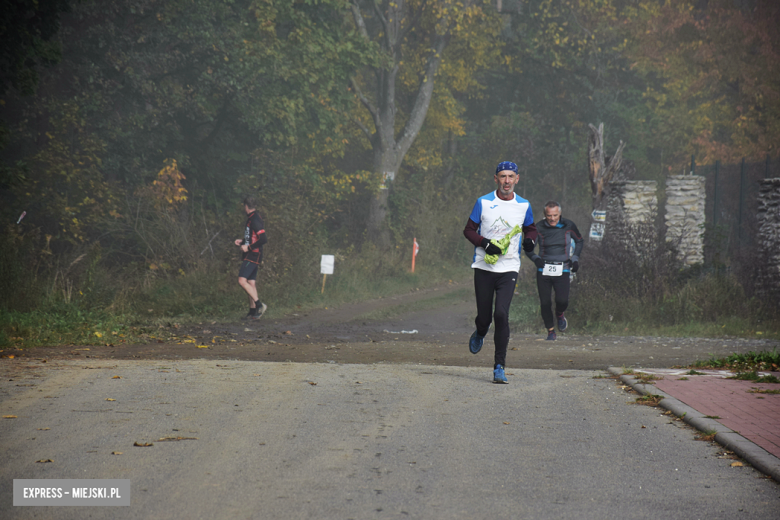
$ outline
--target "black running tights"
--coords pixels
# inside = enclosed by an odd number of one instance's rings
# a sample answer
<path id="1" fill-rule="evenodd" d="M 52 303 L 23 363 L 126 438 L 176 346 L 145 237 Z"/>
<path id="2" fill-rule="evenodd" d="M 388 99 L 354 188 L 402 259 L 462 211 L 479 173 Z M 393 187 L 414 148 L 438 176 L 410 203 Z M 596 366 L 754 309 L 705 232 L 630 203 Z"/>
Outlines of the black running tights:
<path id="1" fill-rule="evenodd" d="M 552 310 L 552 290 L 555 289 L 555 295 L 556 315 L 560 316 L 566 310 L 568 306 L 570 283 L 570 272 L 565 272 L 560 276 L 554 277 L 544 276 L 537 270 L 537 285 L 541 306 L 541 312 L 545 327 L 549 330 L 554 327 L 554 318 Z"/>
<path id="2" fill-rule="evenodd" d="M 507 349 L 509 338 L 509 322 L 508 315 L 518 276 L 517 272 L 496 273 L 474 268 L 474 278 L 477 309 L 477 316 L 475 320 L 477 332 L 480 336 L 485 336 L 489 329 L 491 322 L 495 321 L 495 328 L 494 339 L 495 345 L 494 366 L 500 364 L 505 367 Z M 495 309 L 493 304 L 495 298 Z"/>

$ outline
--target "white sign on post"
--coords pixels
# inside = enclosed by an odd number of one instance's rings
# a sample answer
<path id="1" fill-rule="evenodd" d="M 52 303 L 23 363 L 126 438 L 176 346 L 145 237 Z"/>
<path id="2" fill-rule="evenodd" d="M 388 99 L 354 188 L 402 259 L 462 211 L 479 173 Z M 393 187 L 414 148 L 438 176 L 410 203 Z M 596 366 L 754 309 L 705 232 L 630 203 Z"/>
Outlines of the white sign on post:
<path id="1" fill-rule="evenodd" d="M 593 210 L 592 215 L 593 220 L 597 222 L 605 222 L 606 218 L 606 210 Z"/>
<path id="2" fill-rule="evenodd" d="M 598 241 L 602 240 L 604 235 L 604 223 L 592 223 L 591 225 L 589 237 L 593 240 Z"/>
<path id="3" fill-rule="evenodd" d="M 321 274 L 332 275 L 334 271 L 334 267 L 335 259 L 334 255 L 322 255 L 321 260 Z"/>

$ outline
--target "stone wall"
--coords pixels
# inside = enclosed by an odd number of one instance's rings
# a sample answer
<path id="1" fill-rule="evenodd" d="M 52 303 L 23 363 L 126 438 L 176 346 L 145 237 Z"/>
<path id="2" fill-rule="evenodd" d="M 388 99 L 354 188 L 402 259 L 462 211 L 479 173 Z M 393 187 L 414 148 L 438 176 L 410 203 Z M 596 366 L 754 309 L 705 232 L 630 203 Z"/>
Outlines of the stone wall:
<path id="1" fill-rule="evenodd" d="M 770 298 L 776 302 L 780 303 L 780 178 L 772 178 L 761 181 L 758 202 L 758 223 L 759 227 L 758 238 L 758 245 L 760 253 L 759 266 L 756 278 L 756 293 L 765 298 Z"/>
<path id="2" fill-rule="evenodd" d="M 665 219 L 667 229 L 666 234 L 666 240 L 672 243 L 677 249 L 683 262 L 687 265 L 701 264 L 704 260 L 703 247 L 703 238 L 705 218 L 705 177 L 693 175 L 682 175 L 678 176 L 668 176 L 666 184 L 666 193 L 667 197 Z"/>

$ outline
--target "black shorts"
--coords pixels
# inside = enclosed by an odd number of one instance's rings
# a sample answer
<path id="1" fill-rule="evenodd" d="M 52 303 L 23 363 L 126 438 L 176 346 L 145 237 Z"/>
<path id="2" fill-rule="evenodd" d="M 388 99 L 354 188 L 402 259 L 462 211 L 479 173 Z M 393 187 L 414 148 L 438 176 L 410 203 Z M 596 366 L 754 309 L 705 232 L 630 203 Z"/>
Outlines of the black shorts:
<path id="1" fill-rule="evenodd" d="M 256 280 L 258 270 L 259 266 L 262 261 L 262 255 L 260 255 L 257 263 L 251 260 L 247 259 L 243 260 L 239 270 L 239 278 L 245 278 L 248 280 Z"/>

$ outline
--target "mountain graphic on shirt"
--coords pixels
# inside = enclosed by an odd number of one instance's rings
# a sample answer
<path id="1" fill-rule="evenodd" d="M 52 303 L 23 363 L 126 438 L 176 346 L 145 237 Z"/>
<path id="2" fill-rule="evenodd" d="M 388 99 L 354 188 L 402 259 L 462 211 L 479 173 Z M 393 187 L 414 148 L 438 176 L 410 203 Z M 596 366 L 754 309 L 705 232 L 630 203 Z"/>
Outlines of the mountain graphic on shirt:
<path id="1" fill-rule="evenodd" d="M 500 216 L 490 225 L 489 230 L 491 236 L 503 236 L 510 232 L 513 227 L 505 220 Z"/>

